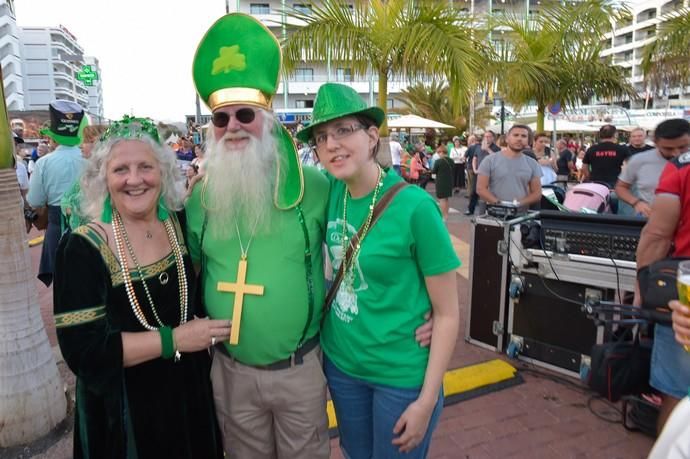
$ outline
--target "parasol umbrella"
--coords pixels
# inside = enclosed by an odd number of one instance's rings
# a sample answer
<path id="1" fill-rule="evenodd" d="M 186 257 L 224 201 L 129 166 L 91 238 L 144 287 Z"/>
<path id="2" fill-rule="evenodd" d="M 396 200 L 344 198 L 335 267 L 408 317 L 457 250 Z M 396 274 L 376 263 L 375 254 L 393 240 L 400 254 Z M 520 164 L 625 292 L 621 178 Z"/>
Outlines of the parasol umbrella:
<path id="1" fill-rule="evenodd" d="M 442 129 L 455 128 L 455 126 L 449 125 L 415 115 L 405 115 L 388 122 L 388 127 L 391 128 L 401 129 L 410 128 L 421 128 Z"/>

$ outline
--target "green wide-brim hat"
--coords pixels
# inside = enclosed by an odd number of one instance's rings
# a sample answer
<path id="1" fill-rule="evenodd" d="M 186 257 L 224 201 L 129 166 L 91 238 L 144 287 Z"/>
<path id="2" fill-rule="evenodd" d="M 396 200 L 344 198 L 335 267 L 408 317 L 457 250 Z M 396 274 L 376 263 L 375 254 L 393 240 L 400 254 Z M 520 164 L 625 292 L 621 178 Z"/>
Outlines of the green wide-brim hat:
<path id="1" fill-rule="evenodd" d="M 385 115 L 383 110 L 376 106 L 370 108 L 354 89 L 346 85 L 335 83 L 325 83 L 319 89 L 316 96 L 312 113 L 312 120 L 310 124 L 296 134 L 297 138 L 303 142 L 308 142 L 312 137 L 312 130 L 316 127 L 324 123 L 346 116 L 366 116 L 374 121 L 379 128 L 384 121 Z"/>
<path id="2" fill-rule="evenodd" d="M 72 101 L 62 100 L 55 100 L 49 104 L 50 123 L 48 127 L 40 129 L 39 134 L 52 138 L 58 144 L 68 146 L 72 146 L 81 145 L 83 138 L 83 130 L 88 124 L 88 119 L 85 115 L 83 108 L 78 104 Z"/>
<path id="3" fill-rule="evenodd" d="M 279 42 L 266 26 L 253 17 L 242 13 L 232 13 L 219 18 L 208 30 L 200 42 L 193 60 L 193 78 L 198 94 L 212 111 L 224 106 L 236 104 L 245 104 L 269 109 L 273 97 L 277 91 L 282 58 Z"/>

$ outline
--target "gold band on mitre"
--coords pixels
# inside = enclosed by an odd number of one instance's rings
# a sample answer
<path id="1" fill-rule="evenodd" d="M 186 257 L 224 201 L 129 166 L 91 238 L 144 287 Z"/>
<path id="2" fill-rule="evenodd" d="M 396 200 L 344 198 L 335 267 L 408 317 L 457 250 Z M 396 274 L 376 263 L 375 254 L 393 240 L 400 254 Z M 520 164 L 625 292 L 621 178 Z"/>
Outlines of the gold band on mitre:
<path id="1" fill-rule="evenodd" d="M 216 91 L 211 94 L 208 99 L 208 106 L 212 111 L 221 107 L 233 104 L 244 104 L 251 105 L 267 109 L 271 108 L 271 99 L 259 90 L 252 88 L 246 88 L 234 87 L 232 88 L 224 88 Z"/>

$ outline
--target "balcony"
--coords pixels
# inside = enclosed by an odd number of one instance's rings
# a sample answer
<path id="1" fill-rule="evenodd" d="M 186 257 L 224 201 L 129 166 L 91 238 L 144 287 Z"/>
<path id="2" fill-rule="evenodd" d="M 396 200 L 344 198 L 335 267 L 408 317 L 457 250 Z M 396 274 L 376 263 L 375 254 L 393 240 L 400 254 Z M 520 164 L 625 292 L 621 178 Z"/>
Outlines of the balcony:
<path id="1" fill-rule="evenodd" d="M 648 9 L 643 11 L 638 14 L 636 18 L 638 24 L 639 23 L 649 20 L 654 19 L 657 17 L 657 12 L 656 8 L 650 8 Z"/>
<path id="2" fill-rule="evenodd" d="M 56 71 L 58 72 L 54 71 L 53 76 L 57 83 L 57 80 L 62 80 L 67 81 L 71 86 L 72 79 L 71 75 L 64 72 Z"/>
<path id="3" fill-rule="evenodd" d="M 662 5 L 661 10 L 661 15 L 665 15 L 674 11 L 677 11 L 683 7 L 683 0 L 672 0 Z"/>

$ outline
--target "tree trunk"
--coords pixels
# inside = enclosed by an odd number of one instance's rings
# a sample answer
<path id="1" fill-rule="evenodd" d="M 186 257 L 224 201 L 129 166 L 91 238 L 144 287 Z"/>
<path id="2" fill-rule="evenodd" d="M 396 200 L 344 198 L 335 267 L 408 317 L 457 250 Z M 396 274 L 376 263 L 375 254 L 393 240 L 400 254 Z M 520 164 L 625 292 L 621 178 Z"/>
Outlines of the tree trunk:
<path id="1" fill-rule="evenodd" d="M 545 105 L 542 104 L 538 104 L 537 111 L 537 127 L 536 132 L 544 132 L 545 112 Z"/>
<path id="2" fill-rule="evenodd" d="M 40 313 L 35 275 L 30 256 L 22 211 L 23 207 L 14 168 L 0 169 L 0 421 L 0 448 L 30 443 L 48 433 L 66 417 L 66 397 Z"/>
<path id="3" fill-rule="evenodd" d="M 379 131 L 380 135 L 380 141 L 379 150 L 376 156 L 376 158 L 379 164 L 384 167 L 390 167 L 392 163 L 390 148 L 390 141 L 387 124 L 387 117 L 385 116 Z M 387 115 L 387 72 L 379 70 L 378 93 L 378 105 Z"/>

